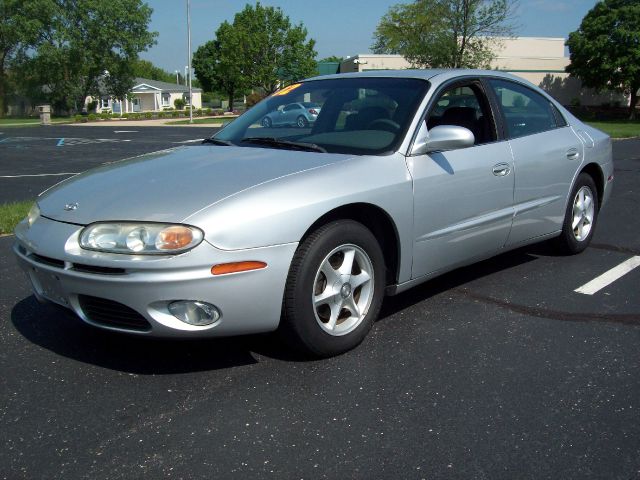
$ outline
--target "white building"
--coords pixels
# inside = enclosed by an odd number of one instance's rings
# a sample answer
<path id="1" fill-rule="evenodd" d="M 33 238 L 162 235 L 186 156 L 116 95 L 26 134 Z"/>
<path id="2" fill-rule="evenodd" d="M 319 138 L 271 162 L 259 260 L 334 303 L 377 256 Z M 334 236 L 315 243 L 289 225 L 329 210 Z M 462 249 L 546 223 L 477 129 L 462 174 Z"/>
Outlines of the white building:
<path id="1" fill-rule="evenodd" d="M 189 105 L 189 90 L 188 86 L 141 78 L 136 78 L 128 99 L 117 99 L 107 93 L 94 100 L 98 102 L 96 112 L 100 113 L 104 111 L 109 111 L 113 113 L 144 112 L 159 111 L 170 108 L 175 108 L 175 100 L 180 99 L 184 101 L 187 109 Z M 202 90 L 199 88 L 192 88 L 193 104 L 194 109 L 202 108 Z M 88 96 L 85 102 L 85 106 L 95 98 Z"/>
<path id="2" fill-rule="evenodd" d="M 583 89 L 579 80 L 570 77 L 565 71 L 566 66 L 570 63 L 569 57 L 565 55 L 565 38 L 529 37 L 516 37 L 514 38 L 499 38 L 496 47 L 496 56 L 491 63 L 491 68 L 512 73 L 525 79 L 544 89 L 563 104 L 579 103 L 583 105 L 600 105 L 604 103 L 615 103 L 628 104 L 628 99 L 621 94 L 613 93 L 595 94 L 591 89 Z M 412 68 L 412 64 L 400 55 L 359 54 L 344 60 L 339 67 L 341 73 L 375 70 Z"/>

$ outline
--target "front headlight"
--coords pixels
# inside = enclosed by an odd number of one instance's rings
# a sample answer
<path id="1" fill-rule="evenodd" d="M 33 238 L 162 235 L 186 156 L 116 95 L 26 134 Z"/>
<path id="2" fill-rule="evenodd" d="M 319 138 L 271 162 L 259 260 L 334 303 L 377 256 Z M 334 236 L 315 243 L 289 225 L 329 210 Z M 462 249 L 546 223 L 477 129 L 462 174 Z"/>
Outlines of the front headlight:
<path id="1" fill-rule="evenodd" d="M 94 223 L 84 228 L 80 235 L 80 246 L 85 249 L 113 253 L 136 254 L 171 254 L 180 253 L 193 248 L 203 241 L 203 232 L 196 227 L 184 225 L 149 223 Z"/>
<path id="2" fill-rule="evenodd" d="M 40 210 L 36 202 L 34 204 L 29 211 L 27 217 L 27 222 L 29 226 L 30 228 L 40 215 Z"/>

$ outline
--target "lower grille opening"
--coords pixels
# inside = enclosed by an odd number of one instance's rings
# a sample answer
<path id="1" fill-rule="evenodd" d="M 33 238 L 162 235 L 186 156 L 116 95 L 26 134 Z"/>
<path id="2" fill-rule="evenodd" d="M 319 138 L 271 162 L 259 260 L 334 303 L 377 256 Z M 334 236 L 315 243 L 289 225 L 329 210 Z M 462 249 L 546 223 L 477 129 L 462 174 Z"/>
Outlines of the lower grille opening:
<path id="1" fill-rule="evenodd" d="M 54 267 L 60 268 L 64 268 L 65 262 L 61 260 L 56 259 L 39 255 L 34 253 L 30 254 L 30 258 L 39 263 Z"/>
<path id="2" fill-rule="evenodd" d="M 125 269 L 120 268 L 104 267 L 91 265 L 81 264 L 75 264 L 74 262 L 72 269 L 79 272 L 86 273 L 90 273 L 108 275 L 122 275 L 126 273 Z"/>
<path id="3" fill-rule="evenodd" d="M 79 295 L 79 304 L 85 316 L 91 321 L 102 325 L 138 331 L 149 331 L 152 327 L 147 320 L 140 314 L 134 310 L 124 305 L 114 301 L 86 295 Z"/>

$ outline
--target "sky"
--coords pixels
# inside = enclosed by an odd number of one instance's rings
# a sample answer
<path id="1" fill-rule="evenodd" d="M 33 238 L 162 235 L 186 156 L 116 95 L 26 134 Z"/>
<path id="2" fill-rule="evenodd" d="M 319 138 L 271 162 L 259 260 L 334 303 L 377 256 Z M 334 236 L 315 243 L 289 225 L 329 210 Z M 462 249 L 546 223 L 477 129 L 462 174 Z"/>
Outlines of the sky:
<path id="1" fill-rule="evenodd" d="M 308 37 L 315 39 L 319 59 L 333 55 L 344 57 L 369 52 L 374 31 L 380 19 L 392 5 L 405 2 L 377 0 L 262 0 L 262 5 L 280 7 L 294 24 L 302 22 L 308 31 Z M 150 29 L 159 33 L 157 44 L 141 54 L 141 58 L 152 61 L 156 65 L 170 72 L 179 70 L 183 72 L 188 59 L 186 0 L 146 0 L 153 9 Z M 585 14 L 595 5 L 596 0 L 519 0 L 516 21 L 517 27 L 515 32 L 517 36 L 548 37 L 567 37 L 570 32 L 576 30 Z M 247 3 L 256 3 L 252 0 L 191 0 L 191 25 L 192 51 L 213 38 L 218 26 L 225 20 L 232 22 L 235 14 L 244 8 Z"/>

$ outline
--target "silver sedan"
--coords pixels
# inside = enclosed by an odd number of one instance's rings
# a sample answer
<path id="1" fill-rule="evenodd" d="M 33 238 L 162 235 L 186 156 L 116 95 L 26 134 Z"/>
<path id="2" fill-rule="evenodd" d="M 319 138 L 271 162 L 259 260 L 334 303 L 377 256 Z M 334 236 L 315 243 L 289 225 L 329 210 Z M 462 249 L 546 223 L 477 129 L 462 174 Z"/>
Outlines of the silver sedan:
<path id="1" fill-rule="evenodd" d="M 177 337 L 225 336 L 278 330 L 290 344 L 316 356 L 332 356 L 353 348 L 364 339 L 378 315 L 385 294 L 393 295 L 451 270 L 530 243 L 551 239 L 560 251 L 573 255 L 584 250 L 592 239 L 600 210 L 612 193 L 613 169 L 610 138 L 581 122 L 543 91 L 515 76 L 494 71 L 454 70 L 403 70 L 327 76 L 303 81 L 274 93 L 200 146 L 183 147 L 107 165 L 74 177 L 41 194 L 28 217 L 16 227 L 15 252 L 38 298 L 73 310 L 83 321 L 101 328 L 142 335 Z M 263 126 L 263 118 L 279 106 L 305 102 L 322 106 L 311 129 L 275 129 Z"/>
<path id="2" fill-rule="evenodd" d="M 311 102 L 296 102 L 278 106 L 278 108 L 266 114 L 261 122 L 263 127 L 268 128 L 275 126 L 296 126 L 300 128 L 305 128 L 314 123 L 319 115 L 321 108 L 320 104 Z"/>

